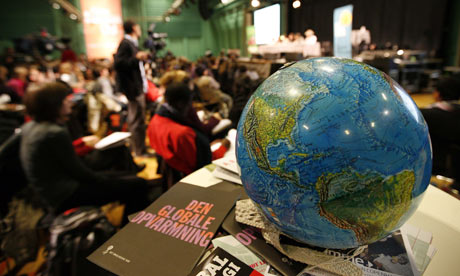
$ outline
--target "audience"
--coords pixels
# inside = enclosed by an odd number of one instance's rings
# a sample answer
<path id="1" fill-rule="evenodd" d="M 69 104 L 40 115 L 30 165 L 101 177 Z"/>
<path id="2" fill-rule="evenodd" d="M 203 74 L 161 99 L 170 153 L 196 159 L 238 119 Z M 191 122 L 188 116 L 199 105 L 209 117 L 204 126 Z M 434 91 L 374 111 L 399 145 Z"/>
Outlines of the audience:
<path id="1" fill-rule="evenodd" d="M 133 157 L 141 152 L 131 152 L 126 146 L 116 147 L 102 151 L 94 148 L 95 143 L 115 129 L 107 123 L 113 123 L 112 115 L 118 116 L 118 130 L 126 130 L 127 99 L 121 93 L 131 96 L 120 84 L 120 74 L 124 56 L 120 52 L 114 63 L 107 60 L 88 60 L 85 55 L 46 62 L 42 59 L 26 63 L 15 58 L 14 52 L 10 51 L 5 63 L 12 71 L 0 65 L 0 104 L 9 103 L 25 104 L 27 112 L 21 115 L 29 122 L 21 127 L 19 157 L 27 185 L 35 190 L 44 203 L 56 212 L 81 205 L 99 205 L 112 201 L 119 200 L 128 204 L 126 214 L 145 206 L 146 201 L 134 195 L 147 195 L 147 183 L 134 175 L 146 166 L 135 164 Z M 209 163 L 215 158 L 222 157 L 230 145 L 228 140 L 216 140 L 210 143 L 215 137 L 224 137 L 226 132 L 216 135 L 212 130 L 226 117 L 238 118 L 254 84 L 245 72 L 236 70 L 236 54 L 226 56 L 222 53 L 215 58 L 209 50 L 207 55 L 193 62 L 181 57 L 175 57 L 170 51 L 163 57 L 155 57 L 151 60 L 145 60 L 146 52 L 141 52 L 149 90 L 136 96 L 145 97 L 150 103 L 150 112 L 145 119 L 151 120 L 147 132 L 151 145 L 158 157 L 163 158 L 170 167 L 185 175 Z M 222 143 L 217 151 L 211 152 L 211 143 Z M 236 95 L 238 106 L 233 109 L 233 100 L 231 95 Z M 3 142 L 11 136 L 14 126 L 4 136 Z M 136 35 L 132 25 L 131 35 Z M 212 77 L 216 75 L 221 82 Z M 19 127 L 23 120 L 14 127 Z M 237 79 L 238 86 L 233 82 Z M 139 59 L 135 58 L 137 66 Z M 219 87 L 225 87 L 225 92 Z"/>
<path id="2" fill-rule="evenodd" d="M 134 176 L 130 177 L 116 177 L 96 172 L 88 168 L 77 156 L 72 145 L 72 141 L 64 125 L 72 110 L 68 87 L 64 84 L 55 82 L 34 87 L 28 91 L 24 100 L 27 110 L 32 120 L 22 127 L 20 150 L 20 159 L 27 178 L 29 187 L 36 191 L 50 208 L 59 212 L 74 207 L 84 205 L 101 205 L 112 201 L 119 200 L 127 204 L 127 211 L 132 212 L 145 207 L 148 203 L 147 198 L 142 197 L 147 194 L 147 186 L 145 180 Z"/>

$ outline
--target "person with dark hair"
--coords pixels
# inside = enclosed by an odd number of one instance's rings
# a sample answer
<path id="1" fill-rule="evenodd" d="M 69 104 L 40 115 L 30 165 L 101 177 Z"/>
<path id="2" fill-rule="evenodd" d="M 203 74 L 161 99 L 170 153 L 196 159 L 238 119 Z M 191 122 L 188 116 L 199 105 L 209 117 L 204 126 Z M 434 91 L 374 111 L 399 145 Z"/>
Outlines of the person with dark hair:
<path id="1" fill-rule="evenodd" d="M 458 168 L 460 165 L 460 91 L 460 75 L 454 75 L 440 80 L 434 93 L 435 103 L 427 108 L 422 108 L 421 111 L 427 123 L 432 143 L 433 153 L 433 174 L 439 174 L 453 178 L 460 179 L 460 174 Z"/>
<path id="2" fill-rule="evenodd" d="M 220 158 L 226 152 L 230 145 L 229 141 L 224 139 L 219 149 L 211 153 L 210 143 L 206 135 L 200 131 L 187 119 L 187 115 L 192 105 L 192 93 L 186 84 L 180 83 L 175 83 L 168 86 L 165 93 L 165 102 L 151 120 L 147 131 L 151 146 L 165 161 L 169 166 L 186 175 L 210 163 L 212 159 Z"/>
<path id="3" fill-rule="evenodd" d="M 144 93 L 147 92 L 148 86 L 143 63 L 149 56 L 147 52 L 138 50 L 138 40 L 141 35 L 141 27 L 132 20 L 124 21 L 123 27 L 125 32 L 124 38 L 121 42 L 114 57 L 114 68 L 116 72 L 116 82 L 118 90 L 124 93 L 128 99 L 128 116 L 127 121 L 129 130 L 132 135 L 132 149 L 137 157 L 146 153 L 145 136 L 145 112 L 146 106 Z"/>
<path id="4" fill-rule="evenodd" d="M 22 127 L 20 147 L 20 159 L 30 188 L 36 191 L 51 209 L 60 212 L 70 208 L 82 205 L 101 205 L 118 199 L 126 204 L 127 211 L 132 212 L 144 207 L 149 203 L 145 197 L 147 193 L 147 185 L 145 180 L 137 177 L 115 177 L 95 172 L 85 166 L 75 153 L 70 136 L 63 124 L 65 123 L 72 111 L 69 87 L 62 83 L 54 82 L 31 88 L 26 95 L 24 101 L 27 112 L 33 120 L 27 123 Z"/>

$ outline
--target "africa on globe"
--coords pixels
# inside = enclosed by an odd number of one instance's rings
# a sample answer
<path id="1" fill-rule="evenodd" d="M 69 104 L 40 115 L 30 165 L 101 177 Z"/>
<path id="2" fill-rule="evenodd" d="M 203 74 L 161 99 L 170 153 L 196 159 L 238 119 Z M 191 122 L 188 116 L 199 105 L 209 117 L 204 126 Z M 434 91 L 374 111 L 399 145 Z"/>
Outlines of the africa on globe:
<path id="1" fill-rule="evenodd" d="M 238 125 L 237 144 L 237 160 L 241 170 L 241 178 L 247 194 L 261 211 L 280 231 L 296 240 L 314 246 L 329 248 L 350 248 L 374 242 L 384 237 L 402 225 L 416 209 L 430 181 L 432 161 L 430 140 L 426 124 L 420 112 L 408 94 L 386 74 L 371 66 L 348 59 L 334 58 L 313 58 L 285 65 L 261 84 L 247 103 Z"/>

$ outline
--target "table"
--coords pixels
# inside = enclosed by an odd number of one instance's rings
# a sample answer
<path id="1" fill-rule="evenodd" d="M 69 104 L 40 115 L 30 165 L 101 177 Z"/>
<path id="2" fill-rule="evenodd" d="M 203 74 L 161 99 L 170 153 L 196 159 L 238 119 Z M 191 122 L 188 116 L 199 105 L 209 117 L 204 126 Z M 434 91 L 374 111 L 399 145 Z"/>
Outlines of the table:
<path id="1" fill-rule="evenodd" d="M 447 276 L 451 275 L 456 276 L 460 275 L 460 266 L 457 262 L 460 255 L 460 200 L 457 199 L 432 185 L 429 186 L 420 205 L 414 214 L 407 223 L 420 228 L 433 234 L 433 240 L 432 244 L 437 248 L 437 252 L 423 275 L 426 276 L 436 276 L 440 275 Z M 210 167 L 204 167 L 189 175 L 180 181 L 183 182 L 204 187 L 209 187 L 222 181 L 212 176 Z"/>
<path id="2" fill-rule="evenodd" d="M 311 45 L 303 43 L 299 43 L 283 42 L 285 43 L 280 43 L 264 45 L 258 46 L 258 50 L 261 55 L 267 54 L 290 53 L 298 53 L 304 56 L 321 56 L 321 46 L 319 42 Z"/>

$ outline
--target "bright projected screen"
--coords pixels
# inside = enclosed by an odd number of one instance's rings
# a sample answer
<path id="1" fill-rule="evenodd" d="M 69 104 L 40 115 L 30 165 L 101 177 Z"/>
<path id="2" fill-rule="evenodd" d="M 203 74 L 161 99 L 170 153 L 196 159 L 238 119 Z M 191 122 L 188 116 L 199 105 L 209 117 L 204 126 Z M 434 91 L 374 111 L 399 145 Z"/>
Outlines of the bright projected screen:
<path id="1" fill-rule="evenodd" d="M 280 35 L 280 4 L 276 4 L 254 11 L 254 16 L 255 38 L 256 44 L 268 44 L 272 43 L 276 41 Z"/>

